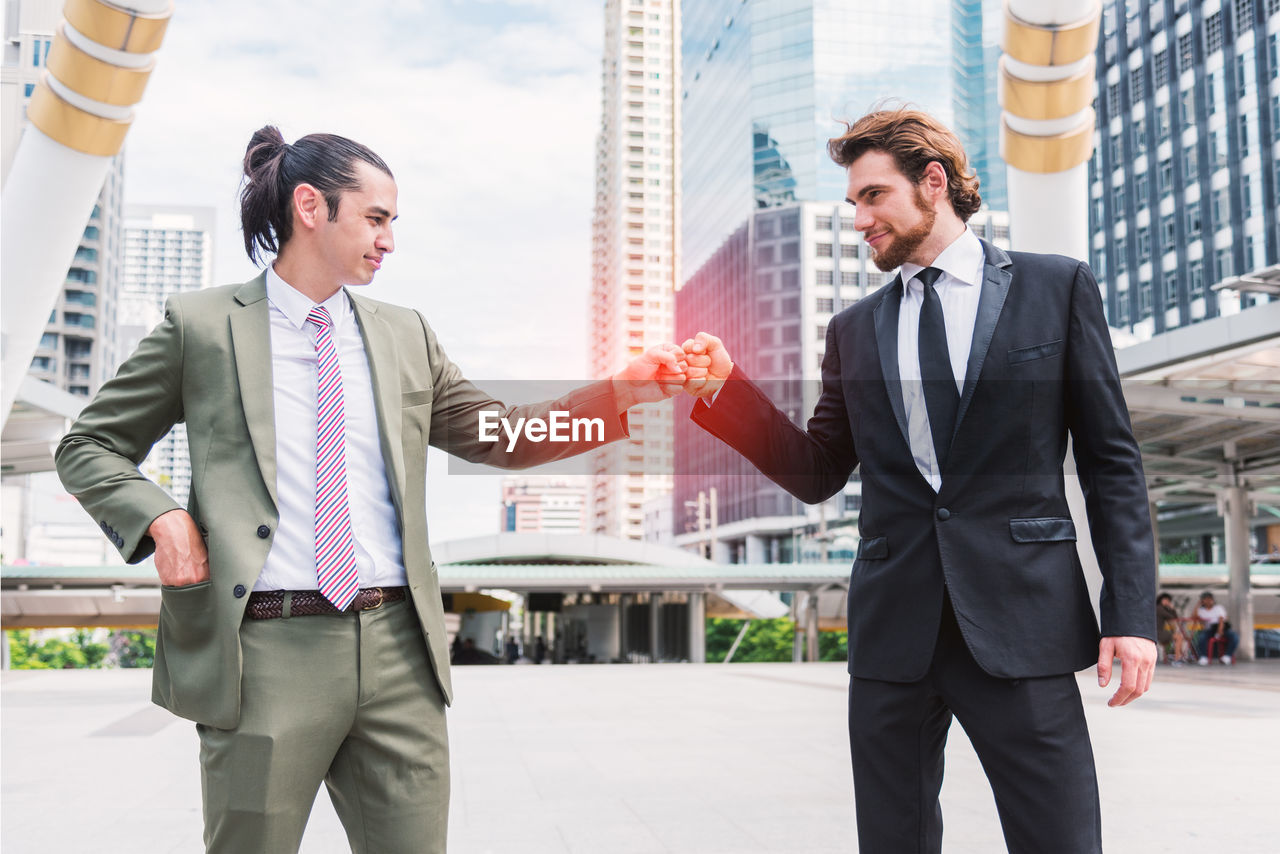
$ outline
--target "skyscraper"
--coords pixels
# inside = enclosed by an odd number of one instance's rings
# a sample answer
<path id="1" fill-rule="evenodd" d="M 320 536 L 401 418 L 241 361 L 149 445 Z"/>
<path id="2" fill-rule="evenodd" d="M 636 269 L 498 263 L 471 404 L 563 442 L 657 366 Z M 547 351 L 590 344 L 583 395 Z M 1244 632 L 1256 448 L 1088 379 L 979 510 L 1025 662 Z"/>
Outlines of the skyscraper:
<path id="1" fill-rule="evenodd" d="M 535 533 L 584 533 L 587 487 L 582 478 L 572 476 L 513 475 L 502 478 L 502 510 L 500 530 L 504 532 Z"/>
<path id="2" fill-rule="evenodd" d="M 209 207 L 132 205 L 125 209 L 124 273 L 120 301 L 120 329 L 121 359 L 126 358 L 145 334 L 161 319 L 165 300 L 172 295 L 211 286 L 213 278 L 213 246 L 216 211 Z M 191 469 L 184 424 L 178 424 L 154 446 L 144 465 L 145 473 L 168 490 L 179 503 L 185 504 L 190 490 Z"/>
<path id="3" fill-rule="evenodd" d="M 951 5 L 952 47 L 952 92 L 955 121 L 954 130 L 964 146 L 971 164 L 978 173 L 983 202 L 994 210 L 1008 210 L 1005 164 L 999 154 L 998 138 L 1001 109 L 997 97 L 997 77 L 1003 17 L 1002 1 L 998 0 L 953 0 Z"/>
<path id="4" fill-rule="evenodd" d="M 672 0 L 606 0 L 601 129 L 597 142 L 596 199 L 593 219 L 592 284 L 589 312 L 590 368 L 596 377 L 612 373 L 648 346 L 673 338 L 672 297 L 678 277 L 678 199 L 680 111 L 678 102 L 680 5 Z M 669 403 L 633 409 L 630 419 L 632 440 L 603 448 L 594 454 L 589 531 L 638 540 L 643 536 L 643 503 L 647 498 L 670 493 L 672 415 Z"/>
<path id="5" fill-rule="evenodd" d="M 827 156 L 826 141 L 840 130 L 839 119 L 855 119 L 881 100 L 895 99 L 923 108 L 948 124 L 952 122 L 950 3 L 946 0 L 904 0 L 887 5 L 859 0 L 780 0 L 745 4 L 737 0 L 691 3 L 683 20 L 681 110 L 684 119 L 682 149 L 682 269 L 691 276 L 756 209 L 797 201 L 838 200 L 845 196 L 845 177 Z"/>
<path id="6" fill-rule="evenodd" d="M 1104 290 L 1109 323 L 1144 337 L 1221 314 L 1230 314 L 1266 296 L 1213 291 L 1215 283 L 1280 263 L 1280 143 L 1276 143 L 1280 109 L 1280 0 L 1229 0 L 1207 3 L 1167 0 L 1144 3 L 1103 2 L 1102 36 L 1097 50 L 1098 118 L 1093 157 L 1089 165 L 1091 264 Z"/>

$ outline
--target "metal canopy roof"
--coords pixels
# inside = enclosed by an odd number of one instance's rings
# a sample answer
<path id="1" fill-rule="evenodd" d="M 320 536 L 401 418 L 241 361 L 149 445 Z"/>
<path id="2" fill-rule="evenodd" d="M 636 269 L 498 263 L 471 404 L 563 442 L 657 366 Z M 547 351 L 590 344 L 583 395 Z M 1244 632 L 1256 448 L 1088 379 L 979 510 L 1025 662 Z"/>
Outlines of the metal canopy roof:
<path id="1" fill-rule="evenodd" d="M 1152 500 L 1170 503 L 1202 503 L 1215 500 L 1220 490 L 1238 481 L 1257 503 L 1280 505 L 1280 302 L 1273 302 L 1176 330 L 1117 352 L 1136 439 L 1141 447 Z"/>
<path id="2" fill-rule="evenodd" d="M 53 470 L 53 450 L 68 428 L 68 424 L 87 402 L 86 398 L 75 396 L 48 383 L 26 376 L 22 380 L 15 403 L 0 435 L 0 471 L 6 476 L 26 474 Z"/>

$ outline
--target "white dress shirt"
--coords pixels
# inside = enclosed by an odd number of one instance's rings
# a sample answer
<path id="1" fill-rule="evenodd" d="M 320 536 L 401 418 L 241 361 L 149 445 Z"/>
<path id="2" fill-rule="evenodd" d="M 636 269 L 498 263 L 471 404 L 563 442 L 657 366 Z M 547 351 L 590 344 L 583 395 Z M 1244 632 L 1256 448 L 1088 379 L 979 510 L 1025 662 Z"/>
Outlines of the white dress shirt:
<path id="1" fill-rule="evenodd" d="M 981 291 L 985 260 L 981 242 L 967 227 L 963 233 L 936 258 L 931 266 L 944 272 L 934 286 L 941 302 L 946 330 L 948 351 L 958 391 L 962 393 Z M 904 285 L 899 317 L 898 340 L 898 361 L 911 449 L 918 469 L 936 492 L 940 491 L 942 480 L 932 439 L 920 372 L 918 331 L 923 301 L 923 284 L 915 277 L 924 267 L 911 263 L 903 263 L 900 270 Z"/>
<path id="2" fill-rule="evenodd" d="M 315 349 L 316 327 L 306 320 L 315 303 L 283 280 L 271 267 L 266 274 L 270 326 L 276 446 L 277 480 L 280 520 L 264 567 L 253 589 L 258 590 L 305 590 L 318 588 L 315 554 L 315 499 L 317 430 L 317 357 Z M 371 375 L 358 323 L 345 290 L 340 290 L 323 303 L 334 322 L 333 336 L 342 374 L 345 415 L 345 447 L 349 508 L 360 587 L 406 585 L 401 537 L 382 456 Z"/>

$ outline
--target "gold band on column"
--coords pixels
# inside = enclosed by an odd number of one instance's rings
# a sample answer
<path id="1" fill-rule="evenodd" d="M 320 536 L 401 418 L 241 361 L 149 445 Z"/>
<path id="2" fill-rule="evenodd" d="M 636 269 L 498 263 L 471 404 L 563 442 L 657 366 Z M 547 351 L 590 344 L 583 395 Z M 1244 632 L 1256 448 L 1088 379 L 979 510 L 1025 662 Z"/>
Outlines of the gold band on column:
<path id="1" fill-rule="evenodd" d="M 84 111 L 64 101 L 49 86 L 47 80 L 42 79 L 33 92 L 27 108 L 27 116 L 33 126 L 55 141 L 72 149 L 90 155 L 111 157 L 119 152 L 132 121 L 132 114 L 128 120 L 106 119 Z"/>
<path id="2" fill-rule="evenodd" d="M 1013 76 L 1003 55 L 999 61 L 999 102 L 1003 109 L 1016 116 L 1031 120 L 1042 120 L 1064 118 L 1081 112 L 1093 102 L 1095 63 L 1091 61 L 1086 63 L 1084 68 L 1076 74 L 1060 80 L 1044 81 L 1030 81 Z"/>
<path id="3" fill-rule="evenodd" d="M 1100 4 L 1094 8 L 1087 19 L 1074 23 L 1057 27 L 1047 27 L 1026 22 L 1016 17 L 1010 9 L 1007 0 L 1004 5 L 1005 25 L 1002 46 L 1004 53 L 1019 61 L 1032 65 L 1043 66 L 1062 66 L 1076 62 L 1093 53 L 1097 48 L 1101 14 Z"/>
<path id="4" fill-rule="evenodd" d="M 102 0 L 66 0 L 63 16 L 75 29 L 93 41 L 106 47 L 130 53 L 151 53 L 159 48 L 173 10 L 172 1 L 164 13 L 152 15 L 142 14 L 116 6 Z"/>
<path id="5" fill-rule="evenodd" d="M 1094 129 L 1096 120 L 1094 113 L 1090 109 L 1088 121 L 1080 127 L 1062 134 L 1047 136 L 1034 136 L 1021 133 L 1010 128 L 1006 120 L 1002 120 L 1000 131 L 1000 156 L 1010 166 L 1027 173 L 1048 174 L 1066 171 L 1087 161 L 1092 154 Z"/>
<path id="6" fill-rule="evenodd" d="M 95 101 L 116 106 L 130 106 L 140 101 L 155 63 L 154 58 L 144 68 L 125 68 L 105 62 L 84 52 L 65 36 L 65 24 L 60 23 L 47 62 L 47 67 L 52 76 L 75 92 Z"/>

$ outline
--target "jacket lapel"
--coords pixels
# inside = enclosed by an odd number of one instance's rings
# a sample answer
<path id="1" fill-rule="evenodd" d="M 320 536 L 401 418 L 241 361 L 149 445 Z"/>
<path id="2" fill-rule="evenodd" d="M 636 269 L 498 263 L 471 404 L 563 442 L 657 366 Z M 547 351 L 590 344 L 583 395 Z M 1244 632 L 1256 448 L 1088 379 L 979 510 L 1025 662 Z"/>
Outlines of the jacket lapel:
<path id="1" fill-rule="evenodd" d="M 400 372 L 394 333 L 389 323 L 377 314 L 378 304 L 353 295 L 348 291 L 362 335 L 372 378 L 382 454 L 387 469 L 393 501 L 403 530 L 403 499 L 405 484 L 405 467 L 402 443 L 402 418 Z"/>
<path id="2" fill-rule="evenodd" d="M 235 299 L 242 306 L 230 316 L 231 335 L 241 403 L 260 471 L 273 503 L 278 507 L 276 476 L 276 446 L 274 424 L 274 404 L 269 315 L 264 272 L 244 285 L 236 292 Z"/>
<path id="3" fill-rule="evenodd" d="M 879 303 L 874 310 L 874 323 L 880 363 L 891 407 L 905 443 L 910 447 L 908 428 L 898 362 L 898 336 L 899 316 L 903 290 L 903 285 L 900 273 L 889 288 L 885 290 Z"/>
<path id="4" fill-rule="evenodd" d="M 982 240 L 985 257 L 983 282 L 961 399 L 957 413 L 956 428 L 958 432 L 974 394 L 985 360 L 1009 290 L 1012 278 L 1011 261 L 1007 254 L 997 247 Z"/>

